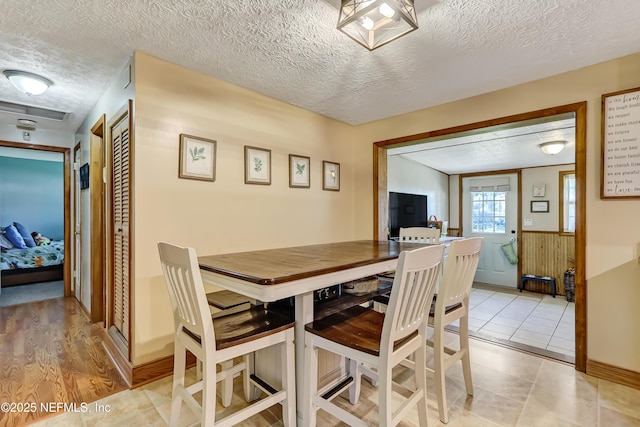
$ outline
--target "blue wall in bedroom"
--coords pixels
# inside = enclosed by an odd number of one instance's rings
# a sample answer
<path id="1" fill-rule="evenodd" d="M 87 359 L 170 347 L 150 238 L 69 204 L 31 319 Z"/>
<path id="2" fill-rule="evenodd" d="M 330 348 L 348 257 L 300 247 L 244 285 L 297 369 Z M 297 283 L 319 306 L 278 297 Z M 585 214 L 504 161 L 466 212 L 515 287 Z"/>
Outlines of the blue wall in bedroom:
<path id="1" fill-rule="evenodd" d="M 8 157 L 0 156 L 0 226 L 4 227 L 13 222 L 20 222 L 30 231 L 38 231 L 44 236 L 57 240 L 62 240 L 64 236 L 64 201 L 63 162 L 58 162 Z"/>

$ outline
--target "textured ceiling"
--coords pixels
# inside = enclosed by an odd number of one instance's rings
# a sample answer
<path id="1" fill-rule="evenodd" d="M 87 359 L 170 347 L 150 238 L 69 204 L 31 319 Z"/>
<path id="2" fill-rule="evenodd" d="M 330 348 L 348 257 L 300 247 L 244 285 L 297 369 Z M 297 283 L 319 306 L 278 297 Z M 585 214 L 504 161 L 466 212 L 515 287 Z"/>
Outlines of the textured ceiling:
<path id="1" fill-rule="evenodd" d="M 400 156 L 448 174 L 457 174 L 525 168 L 555 165 L 575 164 L 575 119 L 562 115 L 542 120 L 537 119 L 485 128 L 474 131 L 421 140 L 412 145 L 389 149 L 389 156 Z M 555 155 L 544 154 L 539 148 L 539 144 L 559 140 L 566 141 L 565 149 Z"/>
<path id="2" fill-rule="evenodd" d="M 40 120 L 39 126 L 75 130 L 136 49 L 152 55 L 350 124 L 359 124 L 519 84 L 640 51 L 640 0 L 453 0 L 416 0 L 420 29 L 371 53 L 335 29 L 340 0 L 176 0 L 172 1 L 132 0 L 2 0 L 0 19 L 0 69 L 21 69 L 42 74 L 56 83 L 46 94 L 33 98 L 19 93 L 0 77 L 0 99 L 70 112 L 70 117 L 60 124 Z M 0 121 L 15 123 L 15 115 L 2 114 Z"/>

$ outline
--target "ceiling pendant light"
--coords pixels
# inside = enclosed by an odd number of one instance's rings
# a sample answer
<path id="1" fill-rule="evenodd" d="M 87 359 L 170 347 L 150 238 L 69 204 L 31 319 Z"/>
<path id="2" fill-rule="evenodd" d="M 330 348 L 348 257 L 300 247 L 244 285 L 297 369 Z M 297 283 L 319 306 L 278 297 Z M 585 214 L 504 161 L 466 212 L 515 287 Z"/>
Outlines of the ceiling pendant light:
<path id="1" fill-rule="evenodd" d="M 43 94 L 49 87 L 53 85 L 52 81 L 39 75 L 19 70 L 4 70 L 3 73 L 15 88 L 30 96 Z"/>
<path id="2" fill-rule="evenodd" d="M 538 146 L 544 154 L 550 155 L 554 155 L 560 153 L 563 149 L 567 143 L 567 141 L 561 140 L 551 141 L 540 144 Z"/>
<path id="3" fill-rule="evenodd" d="M 418 28 L 418 24 L 413 0 L 343 0 L 340 10 L 340 14 L 337 28 L 351 38 L 371 51 L 392 41 Z"/>

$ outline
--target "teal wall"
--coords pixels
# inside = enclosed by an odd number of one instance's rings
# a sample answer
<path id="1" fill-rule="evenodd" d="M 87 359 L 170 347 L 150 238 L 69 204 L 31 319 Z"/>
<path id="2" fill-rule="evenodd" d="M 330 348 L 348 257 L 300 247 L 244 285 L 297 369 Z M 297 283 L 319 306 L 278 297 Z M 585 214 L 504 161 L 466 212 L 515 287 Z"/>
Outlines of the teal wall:
<path id="1" fill-rule="evenodd" d="M 6 226 L 13 222 L 20 222 L 30 231 L 38 231 L 44 236 L 57 240 L 62 240 L 64 236 L 64 201 L 63 162 L 47 161 L 0 156 L 0 226 Z"/>

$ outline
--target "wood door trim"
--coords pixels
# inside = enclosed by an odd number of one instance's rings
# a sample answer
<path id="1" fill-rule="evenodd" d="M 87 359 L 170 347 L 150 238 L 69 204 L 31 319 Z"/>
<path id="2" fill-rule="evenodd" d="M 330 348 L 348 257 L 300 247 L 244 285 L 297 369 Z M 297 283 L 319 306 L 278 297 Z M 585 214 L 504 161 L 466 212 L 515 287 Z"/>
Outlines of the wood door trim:
<path id="1" fill-rule="evenodd" d="M 76 189 L 76 182 L 75 161 L 77 153 L 81 150 L 81 143 L 79 140 L 73 148 L 73 158 L 74 168 L 72 169 L 73 173 L 73 199 L 71 212 L 73 212 L 73 248 L 72 269 L 72 273 L 77 273 L 79 277 L 78 277 L 77 281 L 82 287 L 82 273 L 81 275 L 82 267 L 80 263 L 80 271 L 75 272 L 75 267 L 77 263 L 77 259 L 82 253 L 82 249 L 78 254 L 76 251 L 75 225 L 78 220 L 76 217 L 76 208 L 80 194 Z M 88 314 L 89 313 L 86 307 L 83 303 L 81 299 L 77 297 L 78 293 L 82 291 L 74 288 L 74 292 L 79 303 L 84 312 Z M 72 283 L 73 285 L 76 281 L 72 274 Z M 80 239 L 82 239 L 82 228 L 80 231 Z M 78 163 L 78 170 L 80 166 Z"/>
<path id="2" fill-rule="evenodd" d="M 64 233 L 64 247 L 68 250 L 71 246 L 70 203 L 71 205 L 70 175 L 72 170 L 71 163 L 71 149 L 67 147 L 63 147 L 6 141 L 0 140 L 0 146 L 12 148 L 28 149 L 42 151 L 58 152 L 63 154 L 63 183 L 64 217 L 63 221 Z M 63 264 L 64 296 L 72 296 L 71 291 L 71 264 L 69 261 L 69 257 L 65 257 Z"/>
<path id="3" fill-rule="evenodd" d="M 94 172 L 90 174 L 90 234 L 91 244 L 90 248 L 91 270 L 91 288 L 90 292 L 91 308 L 91 314 L 90 318 L 92 322 L 105 322 L 106 292 L 105 267 L 104 200 L 103 170 L 104 166 L 104 143 L 106 117 L 103 113 L 90 130 L 90 170 Z"/>
<path id="4" fill-rule="evenodd" d="M 587 301 L 586 280 L 586 117 L 587 101 L 543 109 L 479 122 L 376 142 L 374 144 L 373 174 L 374 186 L 373 202 L 374 218 L 373 231 L 375 240 L 379 235 L 379 229 L 386 226 L 386 213 L 378 214 L 379 200 L 386 200 L 387 184 L 386 172 L 383 177 L 378 169 L 382 157 L 386 160 L 386 149 L 400 145 L 409 145 L 421 139 L 477 129 L 491 126 L 567 113 L 574 113 L 576 121 L 576 156 L 575 160 L 576 182 L 576 203 L 575 264 L 576 268 L 575 283 L 576 317 L 576 358 L 575 369 L 582 372 L 586 372 L 587 350 L 587 320 L 586 305 Z"/>

